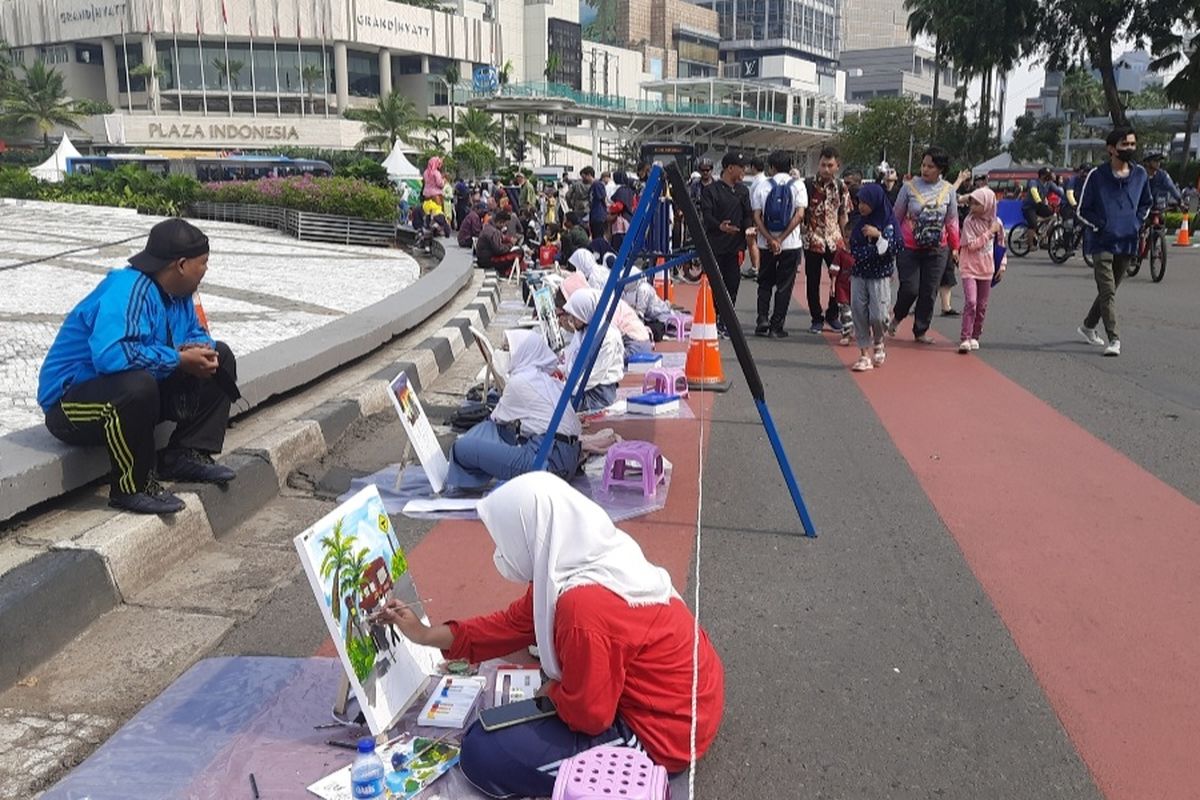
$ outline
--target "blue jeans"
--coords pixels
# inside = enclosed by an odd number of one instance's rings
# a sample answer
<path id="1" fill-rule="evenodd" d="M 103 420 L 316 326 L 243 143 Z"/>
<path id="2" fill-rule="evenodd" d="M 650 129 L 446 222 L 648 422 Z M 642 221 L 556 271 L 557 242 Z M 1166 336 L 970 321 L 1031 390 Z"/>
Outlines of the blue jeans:
<path id="1" fill-rule="evenodd" d="M 626 746 L 643 750 L 636 735 L 618 716 L 613 726 L 596 736 L 573 732 L 557 717 L 549 717 L 489 732 L 484 730 L 478 721 L 469 728 L 462 741 L 460 766 L 465 777 L 480 791 L 492 798 L 531 797 L 551 797 L 559 765 L 564 760 L 591 748 L 603 745 Z"/>
<path id="2" fill-rule="evenodd" d="M 596 411 L 601 410 L 613 404 L 617 398 L 617 383 L 594 386 L 586 390 L 579 411 Z"/>
<path id="3" fill-rule="evenodd" d="M 494 479 L 503 481 L 531 471 L 543 437 L 539 435 L 520 440 L 512 427 L 500 425 L 489 419 L 478 424 L 460 437 L 451 448 L 446 486 L 455 489 L 483 489 Z M 581 450 L 579 443 L 554 441 L 547 463 L 547 470 L 569 481 L 579 465 Z"/>

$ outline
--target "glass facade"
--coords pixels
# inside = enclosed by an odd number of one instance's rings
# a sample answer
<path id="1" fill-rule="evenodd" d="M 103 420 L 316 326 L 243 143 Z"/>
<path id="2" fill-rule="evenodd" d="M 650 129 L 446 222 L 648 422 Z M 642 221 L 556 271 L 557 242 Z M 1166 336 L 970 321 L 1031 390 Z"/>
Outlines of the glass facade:
<path id="1" fill-rule="evenodd" d="M 566 85 L 577 90 L 582 89 L 582 43 L 581 28 L 579 24 L 551 17 L 548 21 L 548 52 L 558 56 L 556 70 L 547 78 L 552 82 Z"/>
<path id="2" fill-rule="evenodd" d="M 377 54 L 364 52 L 350 49 L 347 54 L 347 61 L 348 87 L 350 95 L 364 97 L 374 97 L 380 94 L 380 85 L 379 58 Z"/>
<path id="3" fill-rule="evenodd" d="M 718 11 L 721 39 L 725 42 L 780 42 L 805 54 L 828 60 L 836 60 L 839 50 L 839 34 L 838 30 L 839 0 L 701 0 L 698 5 Z"/>
<path id="4" fill-rule="evenodd" d="M 255 42 L 252 65 L 249 43 L 230 43 L 227 69 L 224 44 L 215 42 L 203 45 L 203 70 L 201 66 L 201 49 L 195 41 L 179 41 L 177 49 L 173 43 L 160 41 L 158 45 L 160 90 L 168 90 L 226 92 L 226 79 L 230 79 L 234 92 L 276 93 L 275 49 L 270 42 Z M 328 50 L 323 64 L 321 47 L 303 47 L 299 53 L 295 47 L 280 46 L 277 51 L 279 91 L 284 94 L 302 94 L 308 92 L 317 95 L 328 93 L 334 85 L 332 52 Z M 130 45 L 130 66 L 134 66 L 134 46 Z M 140 46 L 137 46 L 137 64 L 141 58 Z M 134 77 L 134 91 L 141 79 Z M 174 62 L 178 51 L 178 69 Z M 123 76 L 123 62 L 118 72 Z M 118 62 L 122 50 L 118 47 Z"/>

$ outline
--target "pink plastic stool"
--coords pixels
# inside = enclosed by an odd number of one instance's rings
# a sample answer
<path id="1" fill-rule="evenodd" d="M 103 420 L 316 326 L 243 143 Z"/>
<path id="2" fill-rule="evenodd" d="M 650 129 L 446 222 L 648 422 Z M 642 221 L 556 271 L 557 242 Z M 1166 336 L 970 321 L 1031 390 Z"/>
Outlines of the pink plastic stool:
<path id="1" fill-rule="evenodd" d="M 689 339 L 691 333 L 693 321 L 693 316 L 685 312 L 679 312 L 673 311 L 665 320 L 664 325 L 667 336 L 673 336 L 678 341 L 685 341 Z"/>
<path id="2" fill-rule="evenodd" d="M 656 494 L 658 483 L 665 483 L 665 466 L 660 450 L 653 442 L 627 440 L 613 445 L 607 450 L 602 486 L 602 491 L 609 492 L 613 486 L 641 487 L 645 496 L 650 497 Z M 641 467 L 640 475 L 626 477 L 627 465 L 636 464 Z"/>
<path id="3" fill-rule="evenodd" d="M 632 748 L 603 745 L 593 748 L 567 759 L 560 765 L 551 800 L 612 800 L 617 797 L 626 800 L 670 800 L 670 790 L 666 769 L 654 764 L 646 755 Z"/>
<path id="4" fill-rule="evenodd" d="M 655 367 L 647 371 L 643 380 L 643 392 L 653 392 L 667 394 L 672 394 L 682 397 L 688 396 L 688 382 L 684 368 L 675 367 Z"/>

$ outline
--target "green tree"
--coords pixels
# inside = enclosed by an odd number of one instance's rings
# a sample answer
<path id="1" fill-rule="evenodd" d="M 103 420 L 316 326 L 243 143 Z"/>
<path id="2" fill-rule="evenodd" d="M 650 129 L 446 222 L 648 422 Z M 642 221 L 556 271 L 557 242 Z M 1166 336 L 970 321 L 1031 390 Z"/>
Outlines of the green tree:
<path id="1" fill-rule="evenodd" d="M 1164 88 L 1167 99 L 1187 109 L 1187 114 L 1184 133 L 1182 163 L 1186 164 L 1190 158 L 1193 133 L 1196 127 L 1197 113 L 1200 108 L 1200 4 L 1192 3 L 1181 25 L 1172 28 L 1171 32 L 1154 40 L 1152 53 L 1154 57 L 1149 66 L 1157 72 L 1180 68 Z M 1157 13 L 1166 13 L 1165 6 L 1158 9 Z"/>
<path id="2" fill-rule="evenodd" d="M 347 644 L 350 639 L 350 633 L 353 627 L 361 622 L 360 618 L 359 609 L 362 597 L 362 591 L 368 563 L 369 548 L 363 547 L 348 558 L 342 572 L 340 592 L 344 603 L 349 599 L 348 610 L 352 625 L 347 626 Z"/>
<path id="3" fill-rule="evenodd" d="M 240 90 L 240 75 L 245 66 L 245 62 L 235 59 L 224 60 L 219 58 L 214 58 L 212 63 L 218 74 L 220 86 L 224 87 L 227 81 L 234 90 Z M 149 65 L 138 65 L 146 67 L 146 74 L 149 75 Z"/>
<path id="4" fill-rule="evenodd" d="M 498 82 L 502 85 L 506 85 L 510 82 L 514 68 L 511 60 L 506 60 L 499 70 L 498 73 Z"/>
<path id="5" fill-rule="evenodd" d="M 500 136 L 500 130 L 499 125 L 492 114 L 481 109 L 475 108 L 468 108 L 463 114 L 459 116 L 457 126 L 459 134 L 467 139 L 491 145 L 498 143 Z"/>
<path id="6" fill-rule="evenodd" d="M 492 147 L 477 140 L 470 139 L 461 143 L 452 151 L 455 162 L 472 175 L 477 177 L 489 174 L 495 167 L 498 160 L 497 154 Z"/>
<path id="7" fill-rule="evenodd" d="M 24 70 L 24 78 L 7 80 L 3 111 L 4 117 L 17 126 L 34 125 L 42 134 L 44 147 L 49 148 L 49 132 L 56 126 L 80 130 L 77 120 L 80 115 L 71 99 L 66 96 L 63 75 L 53 68 L 48 68 L 40 58 Z"/>
<path id="8" fill-rule="evenodd" d="M 935 39 L 935 70 L 932 93 L 934 109 L 931 113 L 931 133 L 936 134 L 937 112 L 941 75 L 946 66 L 947 44 L 954 41 L 960 33 L 961 27 L 960 5 L 950 0 L 905 0 L 904 7 L 909 13 L 906 26 L 913 37 L 930 36 Z"/>
<path id="9" fill-rule="evenodd" d="M 1105 111 L 1104 87 L 1086 70 L 1081 67 L 1073 67 L 1065 73 L 1060 93 L 1060 105 L 1062 109 L 1076 112 L 1082 117 L 1091 117 L 1099 115 Z"/>
<path id="10" fill-rule="evenodd" d="M 1027 112 L 1016 119 L 1013 138 L 1007 149 L 1017 163 L 1033 164 L 1052 163 L 1062 148 L 1062 120 L 1054 118 L 1039 118 Z"/>
<path id="11" fill-rule="evenodd" d="M 868 100 L 865 111 L 846 116 L 837 141 L 846 164 L 870 169 L 884 159 L 893 164 L 902 174 L 905 170 L 905 160 L 910 147 L 919 152 L 929 137 L 929 115 L 910 97 L 890 97 Z"/>
<path id="12" fill-rule="evenodd" d="M 597 13 L 583 29 L 583 38 L 587 40 L 611 45 L 618 44 L 617 25 L 619 13 L 618 0 L 585 0 L 586 5 Z"/>
<path id="13" fill-rule="evenodd" d="M 1171 103 L 1164 86 L 1149 86 L 1129 96 L 1126 104 L 1128 109 L 1160 109 L 1168 107 Z"/>
<path id="14" fill-rule="evenodd" d="M 319 568 L 319 573 L 323 579 L 331 579 L 331 610 L 334 621 L 340 624 L 343 603 L 342 590 L 343 582 L 342 577 L 343 571 L 353 560 L 352 552 L 355 539 L 353 535 L 344 535 L 343 530 L 344 520 L 339 518 L 335 522 L 331 533 L 319 540 L 323 550 L 323 556 Z"/>
<path id="15" fill-rule="evenodd" d="M 562 66 L 562 59 L 558 52 L 550 52 L 547 58 L 543 74 L 548 82 L 558 82 L 560 78 L 560 74 Z"/>
<path id="16" fill-rule="evenodd" d="M 388 151 L 398 141 L 410 144 L 416 141 L 414 134 L 419 124 L 419 118 L 412 100 L 396 91 L 379 98 L 373 107 L 355 110 L 352 116 L 348 111 L 347 116 L 362 122 L 365 135 L 358 146 L 362 148 Z"/>
<path id="17" fill-rule="evenodd" d="M 451 124 L 449 130 L 451 151 L 456 147 L 457 112 L 456 99 L 457 88 L 461 81 L 461 71 L 458 62 L 452 61 L 445 69 L 443 74 L 447 85 Z"/>
<path id="18" fill-rule="evenodd" d="M 442 115 L 427 114 L 421 124 L 421 128 L 425 133 L 425 139 L 429 146 L 438 150 L 444 149 L 448 135 L 452 127 L 448 118 Z"/>
<path id="19" fill-rule="evenodd" d="M 321 64 L 313 63 L 309 63 L 302 67 L 300 75 L 308 101 L 309 109 L 309 113 L 315 113 L 315 106 L 313 94 L 314 87 L 320 81 L 324 90 L 324 70 Z"/>

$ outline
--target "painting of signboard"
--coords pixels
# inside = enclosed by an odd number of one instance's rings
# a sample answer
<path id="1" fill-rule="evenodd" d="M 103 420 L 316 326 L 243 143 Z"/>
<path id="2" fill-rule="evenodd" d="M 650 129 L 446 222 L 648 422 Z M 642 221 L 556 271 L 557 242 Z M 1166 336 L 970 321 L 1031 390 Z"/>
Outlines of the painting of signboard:
<path id="1" fill-rule="evenodd" d="M 442 658 L 438 650 L 413 644 L 392 627 L 372 624 L 367 618 L 391 596 L 412 605 L 414 612 L 425 618 L 404 552 L 400 546 L 375 485 L 370 484 L 293 540 L 352 689 L 373 735 L 383 734 L 408 707 Z"/>

